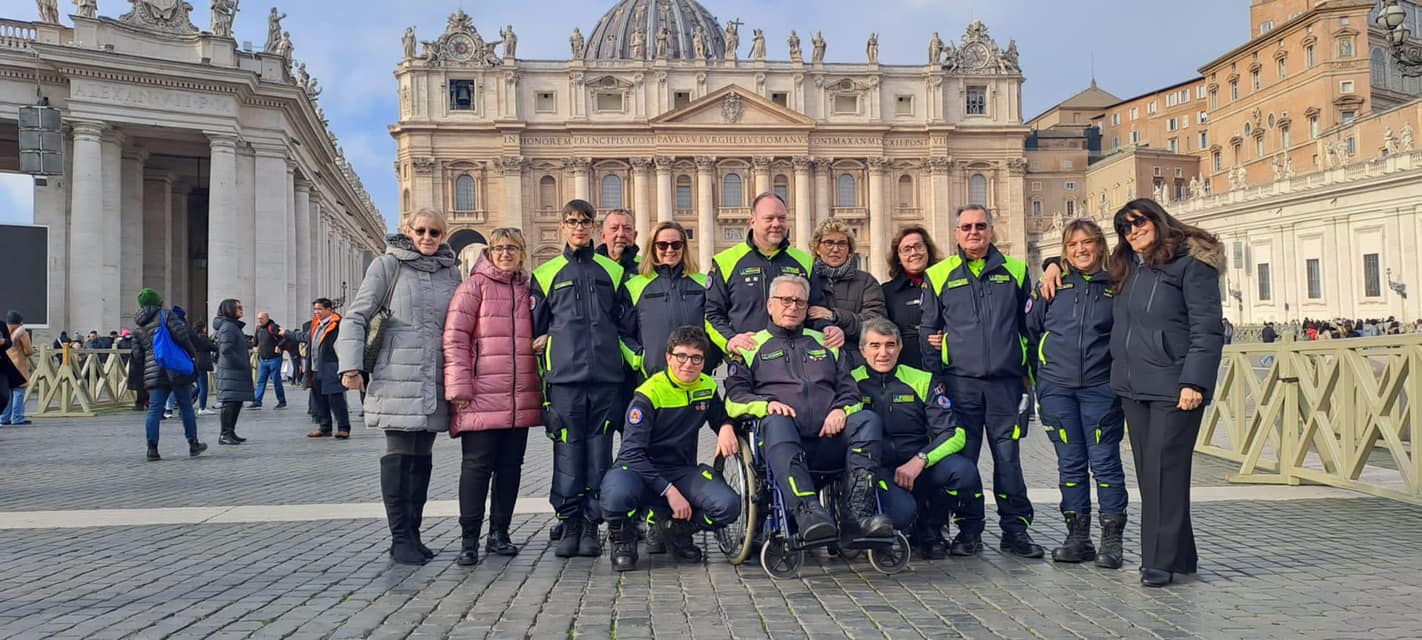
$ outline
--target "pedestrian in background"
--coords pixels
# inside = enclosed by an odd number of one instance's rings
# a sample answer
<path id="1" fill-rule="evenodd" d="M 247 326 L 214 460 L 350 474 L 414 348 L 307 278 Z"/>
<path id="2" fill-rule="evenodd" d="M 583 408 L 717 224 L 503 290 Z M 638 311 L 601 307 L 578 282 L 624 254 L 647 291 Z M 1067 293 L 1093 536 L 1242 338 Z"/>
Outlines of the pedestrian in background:
<path id="1" fill-rule="evenodd" d="M 282 348 L 285 338 L 285 331 L 271 319 L 267 312 L 262 311 L 257 314 L 258 325 L 254 331 L 256 346 L 258 353 L 258 377 L 255 390 L 255 398 L 251 406 L 254 410 L 261 408 L 268 380 L 272 380 L 277 398 L 276 410 L 287 407 L 282 377 Z"/>
<path id="2" fill-rule="evenodd" d="M 0 409 L 8 409 L 12 396 L 12 389 L 21 387 L 26 381 L 9 357 L 2 357 L 0 361 Z M 13 345 L 8 323 L 0 323 L 0 351 L 7 352 Z"/>
<path id="3" fill-rule="evenodd" d="M 477 564 L 480 532 L 492 479 L 492 499 L 489 512 L 489 532 L 485 552 L 513 557 L 520 550 L 510 540 L 509 529 L 518 493 L 529 428 L 541 424 L 543 396 L 532 345 L 533 329 L 529 272 L 524 268 L 526 244 L 521 232 L 513 227 L 492 230 L 489 243 L 451 302 L 446 317 L 443 340 L 445 397 L 451 402 L 450 436 L 459 438 L 462 452 L 459 493 L 462 546 L 457 562 L 466 566 Z"/>
<path id="4" fill-rule="evenodd" d="M 197 350 L 195 365 L 198 373 L 196 387 L 196 401 L 198 408 L 197 415 L 211 415 L 216 412 L 207 409 L 210 392 L 209 374 L 214 371 L 214 359 L 217 353 L 217 345 L 207 334 L 207 323 L 203 320 L 199 319 L 192 324 L 194 345 Z"/>
<path id="5" fill-rule="evenodd" d="M 189 326 L 176 314 L 163 308 L 161 295 L 150 287 L 139 291 L 137 299 L 140 309 L 133 318 L 137 331 L 133 359 L 141 363 L 143 385 L 149 392 L 149 403 L 146 421 L 147 457 L 149 461 L 161 460 L 158 448 L 161 413 L 169 396 L 174 395 L 189 447 L 190 456 L 197 456 L 207 449 L 207 445 L 198 439 L 191 395 L 194 373 L 181 373 L 163 366 L 154 353 L 154 340 L 161 328 L 166 329 L 173 343 L 191 359 L 196 353 Z"/>
<path id="6" fill-rule="evenodd" d="M 310 355 L 311 365 L 307 381 L 311 389 L 318 429 L 306 435 L 310 438 L 332 437 L 333 422 L 335 427 L 335 438 L 344 440 L 350 437 L 350 423 L 346 395 L 347 390 L 341 383 L 336 352 L 341 316 L 333 311 L 333 302 L 326 298 L 319 298 L 313 301 L 313 318 L 308 332 L 299 336 L 307 345 L 307 351 Z"/>
<path id="7" fill-rule="evenodd" d="M 449 420 L 444 391 L 442 335 L 450 301 L 460 282 L 457 257 L 446 243 L 448 225 L 441 212 L 423 208 L 409 217 L 398 234 L 386 236 L 386 254 L 369 265 L 358 291 L 340 324 L 336 350 L 344 387 L 367 392 L 363 417 L 367 427 L 385 431 L 386 453 L 380 460 L 381 487 L 392 543 L 389 555 L 399 564 L 423 564 L 435 555 L 418 536 L 432 470 L 432 450 L 435 434 L 448 430 Z M 388 309 L 367 390 L 362 374 L 369 324 L 382 308 Z"/>
<path id="8" fill-rule="evenodd" d="M 246 324 L 242 320 L 244 309 L 240 300 L 226 299 L 219 304 L 217 314 L 212 324 L 215 333 L 218 357 L 215 364 L 216 400 L 221 404 L 219 443 L 224 444 L 240 444 L 246 441 L 234 431 L 243 405 L 253 399 L 254 390 L 248 342 L 242 331 Z"/>
<path id="9" fill-rule="evenodd" d="M 25 416 L 25 396 L 27 383 L 30 375 L 29 360 L 34 352 L 31 336 L 23 323 L 23 316 L 18 310 L 7 311 L 4 321 L 9 337 L 10 344 L 4 351 L 21 379 L 20 383 L 11 385 L 8 402 L 0 416 L 0 425 L 26 425 L 31 423 Z"/>

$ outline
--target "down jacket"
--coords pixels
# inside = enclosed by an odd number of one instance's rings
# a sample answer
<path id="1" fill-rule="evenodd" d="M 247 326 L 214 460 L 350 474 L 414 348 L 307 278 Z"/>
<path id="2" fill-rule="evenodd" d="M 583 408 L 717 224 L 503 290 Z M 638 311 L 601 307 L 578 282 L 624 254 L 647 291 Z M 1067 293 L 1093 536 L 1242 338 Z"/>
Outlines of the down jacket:
<path id="1" fill-rule="evenodd" d="M 423 256 L 403 233 L 386 236 L 387 253 L 371 263 L 353 300 L 348 304 L 339 328 L 336 350 L 340 372 L 358 370 L 362 367 L 368 323 L 382 305 L 393 278 L 399 277 L 388 305 L 391 313 L 384 326 L 383 342 L 370 375 L 364 406 L 364 421 L 368 428 L 398 431 L 446 431 L 449 420 L 444 390 L 442 337 L 448 307 L 461 278 L 456 257 L 448 245 L 442 245 L 434 256 Z"/>
<path id="2" fill-rule="evenodd" d="M 249 402 L 254 400 L 254 384 L 251 365 L 249 344 L 243 330 L 245 323 L 239 320 L 218 316 L 211 323 L 215 334 L 218 351 L 218 357 L 215 363 L 216 393 L 218 403 L 235 402 Z"/>
<path id="3" fill-rule="evenodd" d="M 484 255 L 480 255 L 468 279 L 456 291 L 446 316 L 443 339 L 445 398 L 451 401 L 461 400 L 471 402 L 462 412 L 451 408 L 450 435 L 454 438 L 464 432 L 529 427 L 542 424 L 541 408 L 543 400 L 532 343 L 533 337 L 530 280 L 528 271 L 508 272 L 498 268 Z"/>
<path id="4" fill-rule="evenodd" d="M 134 319 L 137 330 L 133 358 L 142 363 L 144 389 L 179 387 L 195 383 L 195 375 L 178 375 L 161 367 L 153 356 L 153 339 L 161 320 L 166 317 L 166 325 L 171 336 L 176 344 L 187 353 L 190 358 L 194 358 L 196 353 L 189 326 L 169 309 L 165 315 L 161 307 L 144 307 L 137 312 Z"/>
<path id="5" fill-rule="evenodd" d="M 1129 266 L 1124 284 L 1116 294 L 1113 307 L 1114 323 L 1110 343 L 1112 362 L 1110 379 L 1113 390 L 1124 398 L 1142 401 L 1177 401 L 1182 387 L 1191 387 L 1201 392 L 1207 402 L 1211 399 L 1222 357 L 1224 337 L 1219 279 L 1224 263 L 1224 253 L 1221 245 L 1190 237 L 1172 262 L 1156 266 L 1134 263 Z"/>

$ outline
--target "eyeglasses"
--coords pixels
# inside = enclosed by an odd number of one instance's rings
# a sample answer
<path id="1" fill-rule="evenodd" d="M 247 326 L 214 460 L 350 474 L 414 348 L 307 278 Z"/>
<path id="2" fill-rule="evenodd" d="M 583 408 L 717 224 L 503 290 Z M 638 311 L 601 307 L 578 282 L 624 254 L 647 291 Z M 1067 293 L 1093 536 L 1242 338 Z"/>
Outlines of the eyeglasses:
<path id="1" fill-rule="evenodd" d="M 694 365 L 702 365 L 705 361 L 705 356 L 701 354 L 690 354 L 678 352 L 669 354 L 669 356 L 679 364 L 685 364 L 689 362 Z"/>
<path id="2" fill-rule="evenodd" d="M 596 223 L 590 219 L 566 219 L 561 222 L 567 226 L 577 228 L 592 228 Z"/>
<path id="3" fill-rule="evenodd" d="M 1117 225 L 1117 229 L 1123 232 L 1127 232 L 1132 228 L 1143 228 L 1150 223 L 1150 218 L 1143 216 L 1135 218 L 1128 218 L 1123 221 L 1123 223 Z"/>
<path id="4" fill-rule="evenodd" d="M 958 226 L 958 230 L 964 233 L 968 233 L 976 230 L 980 232 L 986 231 L 991 225 L 985 222 L 978 222 L 976 223 L 963 223 Z"/>
<path id="5" fill-rule="evenodd" d="M 660 241 L 654 242 L 655 249 L 659 251 L 679 251 L 683 250 L 685 243 L 681 240 L 668 242 Z"/>
<path id="6" fill-rule="evenodd" d="M 437 229 L 420 227 L 411 229 L 414 234 L 418 236 L 426 236 L 432 238 L 440 238 L 443 234 L 443 230 Z"/>
<path id="7" fill-rule="evenodd" d="M 919 243 L 918 244 L 906 245 L 900 247 L 898 251 L 901 254 L 917 254 L 926 253 L 927 251 L 926 245 Z"/>
<path id="8" fill-rule="evenodd" d="M 488 247 L 491 253 L 517 254 L 521 249 L 515 245 L 496 245 Z"/>
<path id="9" fill-rule="evenodd" d="M 834 240 L 826 239 L 820 241 L 820 246 L 831 249 L 842 248 L 848 248 L 850 245 L 847 240 Z"/>
<path id="10" fill-rule="evenodd" d="M 771 296 L 771 299 L 776 301 L 792 309 L 797 308 L 806 307 L 808 303 L 808 300 L 790 296 Z"/>

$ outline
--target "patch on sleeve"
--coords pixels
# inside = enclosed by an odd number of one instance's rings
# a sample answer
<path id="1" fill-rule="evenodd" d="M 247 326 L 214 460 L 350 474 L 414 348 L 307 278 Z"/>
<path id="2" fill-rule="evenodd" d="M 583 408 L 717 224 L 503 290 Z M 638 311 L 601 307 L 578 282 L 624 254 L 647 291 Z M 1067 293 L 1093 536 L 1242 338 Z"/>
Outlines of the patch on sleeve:
<path id="1" fill-rule="evenodd" d="M 536 309 L 537 305 L 537 300 L 535 296 L 531 295 L 529 297 L 531 310 Z"/>
<path id="2" fill-rule="evenodd" d="M 1024 313 L 1030 313 L 1033 307 L 1033 298 L 1028 298 L 1025 304 Z"/>
<path id="3" fill-rule="evenodd" d="M 938 407 L 942 409 L 947 410 L 951 408 L 951 402 L 947 396 L 940 393 L 937 397 L 936 403 Z"/>
<path id="4" fill-rule="evenodd" d="M 644 415 L 642 409 L 634 406 L 629 410 L 627 418 L 628 424 L 633 425 L 640 425 L 644 419 Z"/>
<path id="5" fill-rule="evenodd" d="M 730 363 L 728 366 L 728 376 L 733 376 L 737 374 L 738 369 L 738 365 L 734 363 Z"/>

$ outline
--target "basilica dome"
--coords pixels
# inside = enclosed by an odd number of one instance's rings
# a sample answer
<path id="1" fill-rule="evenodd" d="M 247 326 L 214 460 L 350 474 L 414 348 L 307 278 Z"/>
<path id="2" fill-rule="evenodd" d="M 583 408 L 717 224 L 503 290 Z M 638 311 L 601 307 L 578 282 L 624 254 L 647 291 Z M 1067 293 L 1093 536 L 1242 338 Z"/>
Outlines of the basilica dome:
<path id="1" fill-rule="evenodd" d="M 621 0 L 600 19 L 587 41 L 584 58 L 590 60 L 654 59 L 658 57 L 658 34 L 664 26 L 667 30 L 667 59 L 695 59 L 694 36 L 700 26 L 706 56 L 713 59 L 724 58 L 726 47 L 723 30 L 715 16 L 694 0 Z"/>

